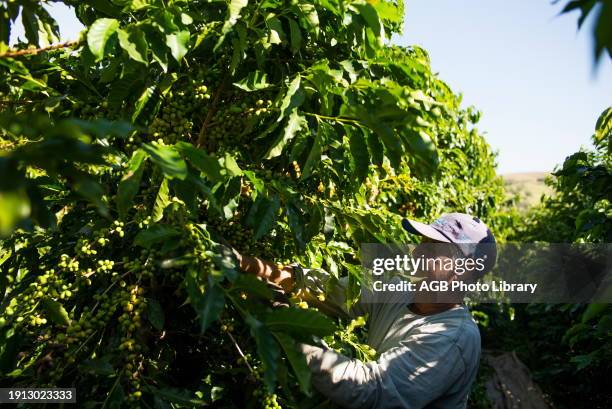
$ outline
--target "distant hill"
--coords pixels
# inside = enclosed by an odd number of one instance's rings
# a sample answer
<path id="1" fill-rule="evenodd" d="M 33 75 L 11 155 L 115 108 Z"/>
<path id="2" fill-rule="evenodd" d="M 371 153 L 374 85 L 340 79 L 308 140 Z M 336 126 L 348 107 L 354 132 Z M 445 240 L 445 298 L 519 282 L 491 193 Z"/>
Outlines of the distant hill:
<path id="1" fill-rule="evenodd" d="M 526 210 L 539 202 L 540 198 L 543 194 L 551 194 L 551 189 L 545 185 L 545 178 L 550 175 L 550 173 L 544 172 L 529 172 L 527 173 L 515 173 L 502 175 L 506 186 L 507 191 L 511 194 L 519 194 L 520 196 L 518 206 L 520 210 Z"/>

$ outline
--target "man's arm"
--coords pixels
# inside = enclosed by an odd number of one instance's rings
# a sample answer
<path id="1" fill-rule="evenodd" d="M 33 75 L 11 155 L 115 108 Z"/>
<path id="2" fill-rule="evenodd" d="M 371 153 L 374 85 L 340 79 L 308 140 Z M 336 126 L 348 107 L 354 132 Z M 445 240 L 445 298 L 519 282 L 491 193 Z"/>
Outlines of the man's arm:
<path id="1" fill-rule="evenodd" d="M 369 314 L 373 304 L 364 304 L 359 302 L 349 309 L 346 304 L 345 294 L 348 283 L 347 277 L 338 280 L 322 269 L 305 269 L 296 264 L 280 266 L 260 258 L 241 254 L 237 250 L 232 249 L 242 271 L 260 277 L 281 287 L 285 293 L 297 291 L 301 299 L 318 308 L 324 313 L 333 316 L 352 317 Z"/>
<path id="2" fill-rule="evenodd" d="M 317 390 L 339 406 L 353 409 L 417 408 L 421 408 L 438 398 L 456 382 L 462 382 L 461 376 L 465 370 L 464 363 L 456 346 L 446 337 L 433 334 L 429 334 L 406 342 L 382 354 L 377 361 L 365 363 L 355 359 L 351 359 L 332 350 L 309 345 L 301 344 L 300 348 L 312 372 L 312 381 Z"/>
<path id="3" fill-rule="evenodd" d="M 295 284 L 293 267 L 289 266 L 281 266 L 266 260 L 251 256 L 243 255 L 234 249 L 233 250 L 234 254 L 238 260 L 240 269 L 247 273 L 255 275 L 271 282 L 281 287 L 287 293 L 291 292 Z"/>

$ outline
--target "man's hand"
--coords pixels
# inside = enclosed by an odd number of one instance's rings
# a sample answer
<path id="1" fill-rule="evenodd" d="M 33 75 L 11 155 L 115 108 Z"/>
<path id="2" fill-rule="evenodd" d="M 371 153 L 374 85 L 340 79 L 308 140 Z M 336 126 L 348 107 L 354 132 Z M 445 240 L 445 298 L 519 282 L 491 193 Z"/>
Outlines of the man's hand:
<path id="1" fill-rule="evenodd" d="M 232 249 L 239 263 L 240 269 L 247 273 L 255 275 L 271 282 L 279 286 L 287 293 L 291 291 L 294 285 L 293 272 L 293 267 L 278 265 L 268 261 L 255 257 L 243 255 L 236 250 Z"/>

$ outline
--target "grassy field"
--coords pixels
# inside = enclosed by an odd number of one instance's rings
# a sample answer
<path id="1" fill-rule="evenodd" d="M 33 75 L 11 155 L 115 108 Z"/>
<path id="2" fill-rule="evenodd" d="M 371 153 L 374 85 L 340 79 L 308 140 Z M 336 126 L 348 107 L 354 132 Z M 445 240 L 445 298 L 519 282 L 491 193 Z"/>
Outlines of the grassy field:
<path id="1" fill-rule="evenodd" d="M 545 172 L 530 172 L 528 173 L 515 173 L 502 175 L 509 193 L 513 195 L 517 194 L 519 195 L 518 206 L 520 210 L 525 210 L 539 202 L 540 198 L 543 194 L 550 194 L 551 190 L 545 183 L 545 178 L 550 174 Z"/>

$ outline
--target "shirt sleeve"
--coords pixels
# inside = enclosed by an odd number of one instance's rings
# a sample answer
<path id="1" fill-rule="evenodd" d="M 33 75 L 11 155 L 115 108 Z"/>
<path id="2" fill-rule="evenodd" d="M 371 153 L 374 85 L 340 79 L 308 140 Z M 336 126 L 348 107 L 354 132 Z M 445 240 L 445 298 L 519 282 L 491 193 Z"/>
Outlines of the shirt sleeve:
<path id="1" fill-rule="evenodd" d="M 369 408 L 385 409 L 398 408 L 422 408 L 443 394 L 461 375 L 466 370 L 458 348 L 450 338 L 433 334 L 421 334 L 382 354 L 377 361 L 366 363 L 341 355 L 332 350 L 303 344 L 300 347 L 313 374 L 312 379 L 314 387 L 332 401 L 342 407 L 354 409 Z"/>

